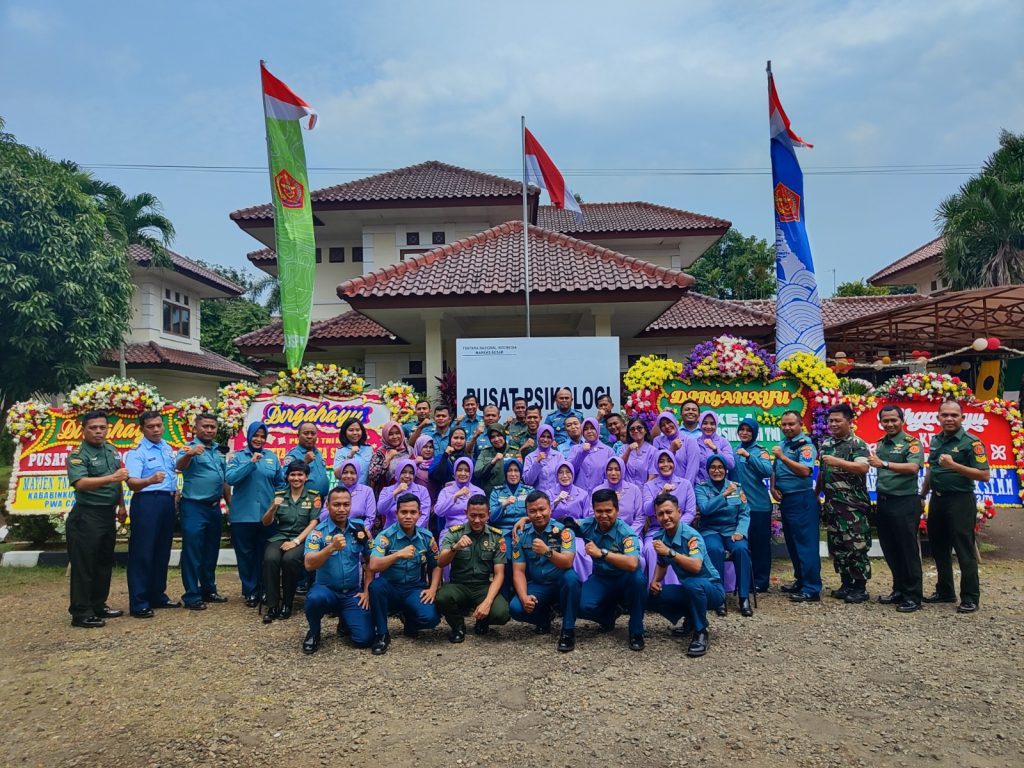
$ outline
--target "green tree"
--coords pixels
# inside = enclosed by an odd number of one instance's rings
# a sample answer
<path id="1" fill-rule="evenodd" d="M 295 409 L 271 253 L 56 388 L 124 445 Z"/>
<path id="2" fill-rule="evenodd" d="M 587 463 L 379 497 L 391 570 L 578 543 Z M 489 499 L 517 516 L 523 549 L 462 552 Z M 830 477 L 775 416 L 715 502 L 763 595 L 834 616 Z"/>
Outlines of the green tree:
<path id="1" fill-rule="evenodd" d="M 868 284 L 863 280 L 842 282 L 836 289 L 834 295 L 836 297 L 877 296 L 886 295 L 890 295 L 892 292 L 889 286 L 875 286 Z"/>
<path id="2" fill-rule="evenodd" d="M 201 304 L 201 345 L 229 359 L 246 363 L 246 358 L 231 341 L 237 337 L 269 324 L 271 319 L 270 309 L 254 301 L 254 290 L 262 281 L 255 278 L 246 270 L 200 262 L 208 268 L 245 289 L 246 293 L 241 297 L 225 299 L 204 299 Z"/>
<path id="3" fill-rule="evenodd" d="M 63 391 L 87 379 L 87 367 L 95 363 L 104 351 L 118 346 L 129 323 L 133 285 L 121 245 L 107 234 L 105 217 L 98 202 L 82 189 L 77 174 L 39 152 L 16 142 L 13 136 L 2 133 L 3 123 L 0 119 L 0 286 L 0 315 L 3 319 L 0 335 L 0 401 L 8 404 L 27 397 L 34 391 Z"/>
<path id="4" fill-rule="evenodd" d="M 1004 130 L 999 137 L 1000 148 L 986 161 L 980 174 L 971 179 L 956 193 L 941 203 L 936 216 L 944 237 L 943 272 L 953 289 L 958 290 L 1001 285 L 1024 283 L 1024 134 L 1014 134 Z"/>
<path id="5" fill-rule="evenodd" d="M 723 299 L 769 299 L 774 296 L 776 287 L 775 248 L 765 240 L 753 236 L 745 237 L 737 230 L 730 228 L 727 233 L 699 257 L 688 271 L 697 280 L 695 290 L 706 295 Z"/>

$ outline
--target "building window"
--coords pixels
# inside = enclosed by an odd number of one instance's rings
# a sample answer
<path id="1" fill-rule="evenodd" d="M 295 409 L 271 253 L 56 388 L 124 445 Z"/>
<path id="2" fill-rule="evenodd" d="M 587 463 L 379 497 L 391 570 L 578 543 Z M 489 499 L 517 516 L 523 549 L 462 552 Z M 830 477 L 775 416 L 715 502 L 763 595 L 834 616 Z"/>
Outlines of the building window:
<path id="1" fill-rule="evenodd" d="M 315 250 L 315 261 L 318 265 L 322 263 L 322 249 L 318 247 Z"/>
<path id="2" fill-rule="evenodd" d="M 359 263 L 363 262 L 363 246 L 357 246 L 352 248 L 352 255 L 351 253 L 353 263 Z"/>
<path id="3" fill-rule="evenodd" d="M 405 261 L 407 257 L 413 257 L 420 254 L 428 252 L 428 249 L 422 248 L 409 248 L 405 249 L 400 249 L 400 261 Z"/>
<path id="4" fill-rule="evenodd" d="M 344 247 L 329 247 L 329 263 L 343 263 L 345 260 L 345 251 Z"/>
<path id="5" fill-rule="evenodd" d="M 930 285 L 930 289 L 932 292 L 937 291 L 938 287 L 937 281 L 932 280 Z"/>
<path id="6" fill-rule="evenodd" d="M 432 234 L 432 244 L 437 245 L 442 245 L 446 243 L 445 236 L 445 232 L 441 231 L 433 231 Z"/>
<path id="7" fill-rule="evenodd" d="M 411 360 L 409 363 L 409 375 L 414 376 L 418 376 L 423 375 L 423 362 L 420 360 Z"/>
<path id="8" fill-rule="evenodd" d="M 406 245 L 420 245 L 420 237 L 418 232 L 406 232 Z"/>
<path id="9" fill-rule="evenodd" d="M 190 337 L 190 310 L 188 306 L 165 299 L 163 303 L 163 330 L 168 333 L 186 337 Z M 175 293 L 175 296 L 180 298 L 180 294 Z M 188 296 L 186 296 L 186 305 Z"/>
<path id="10" fill-rule="evenodd" d="M 628 355 L 627 358 L 627 369 L 632 367 L 634 365 L 644 356 L 641 355 Z"/>

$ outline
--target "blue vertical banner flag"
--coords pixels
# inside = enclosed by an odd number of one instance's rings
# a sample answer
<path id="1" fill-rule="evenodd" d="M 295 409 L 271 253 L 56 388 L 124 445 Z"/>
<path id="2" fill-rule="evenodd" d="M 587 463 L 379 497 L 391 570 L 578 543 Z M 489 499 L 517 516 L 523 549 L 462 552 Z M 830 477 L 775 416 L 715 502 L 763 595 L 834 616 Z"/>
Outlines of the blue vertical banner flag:
<path id="1" fill-rule="evenodd" d="M 768 67 L 770 138 L 776 242 L 777 293 L 776 312 L 776 356 L 780 361 L 798 352 L 806 352 L 825 360 L 825 344 L 820 302 L 811 252 L 807 236 L 802 172 L 795 151 L 796 146 L 813 147 L 791 129 L 789 120 L 779 100 L 769 62 Z"/>

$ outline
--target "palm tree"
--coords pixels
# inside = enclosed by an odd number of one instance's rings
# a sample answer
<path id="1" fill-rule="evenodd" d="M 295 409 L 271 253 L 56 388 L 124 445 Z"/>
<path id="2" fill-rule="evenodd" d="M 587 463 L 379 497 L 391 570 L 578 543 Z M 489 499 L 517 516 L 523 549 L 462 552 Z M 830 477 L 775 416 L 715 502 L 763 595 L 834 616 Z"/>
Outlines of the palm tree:
<path id="1" fill-rule="evenodd" d="M 281 306 L 281 290 L 278 276 L 269 274 L 254 281 L 247 292 L 247 296 L 250 300 L 258 302 L 265 292 L 267 297 L 264 303 L 265 308 L 273 315 L 280 314 Z"/>
<path id="2" fill-rule="evenodd" d="M 944 238 L 943 272 L 954 289 L 959 290 L 982 287 L 1024 283 L 1024 136 L 1003 131 L 999 138 L 1000 148 L 986 161 L 981 173 L 963 185 L 958 193 L 940 203 L 936 218 Z"/>

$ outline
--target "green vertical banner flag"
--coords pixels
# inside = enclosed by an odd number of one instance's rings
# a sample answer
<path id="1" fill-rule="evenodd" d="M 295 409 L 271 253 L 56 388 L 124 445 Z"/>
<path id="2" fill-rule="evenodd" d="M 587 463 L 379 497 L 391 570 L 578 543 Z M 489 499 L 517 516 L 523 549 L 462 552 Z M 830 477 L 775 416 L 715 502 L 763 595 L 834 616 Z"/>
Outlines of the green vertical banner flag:
<path id="1" fill-rule="evenodd" d="M 290 369 L 301 366 L 310 331 L 315 269 L 315 241 L 310 194 L 300 121 L 308 116 L 308 129 L 312 129 L 317 119 L 317 112 L 269 72 L 261 60 L 261 72 L 270 176 L 274 210 L 275 240 L 281 298 L 281 310 L 286 364 Z"/>

